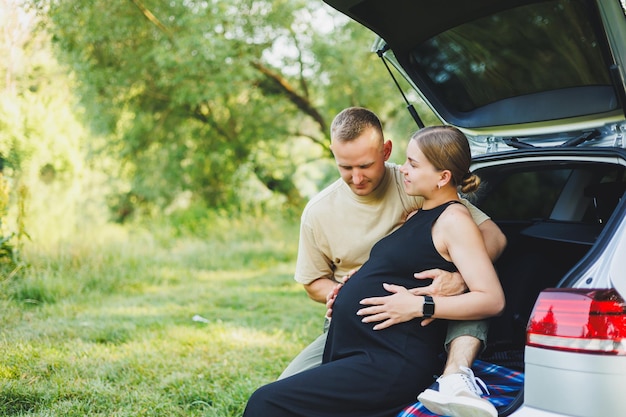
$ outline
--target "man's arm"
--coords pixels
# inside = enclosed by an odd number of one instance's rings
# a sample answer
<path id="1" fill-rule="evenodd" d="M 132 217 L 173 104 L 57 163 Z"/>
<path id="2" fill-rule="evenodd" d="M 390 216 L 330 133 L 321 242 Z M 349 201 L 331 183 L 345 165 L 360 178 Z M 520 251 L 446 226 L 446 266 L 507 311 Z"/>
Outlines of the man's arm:
<path id="1" fill-rule="evenodd" d="M 483 238 L 489 256 L 492 262 L 496 261 L 503 251 L 506 245 L 506 238 L 497 225 L 489 218 L 487 214 L 483 212 L 467 200 L 462 198 L 460 201 L 469 211 L 475 223 L 477 224 Z"/>
<path id="2" fill-rule="evenodd" d="M 309 297 L 313 300 L 325 304 L 327 301 L 327 297 L 333 290 L 338 283 L 335 281 L 328 278 L 323 277 L 315 280 L 308 284 L 303 284 L 306 291 Z"/>
<path id="3" fill-rule="evenodd" d="M 489 219 L 478 225 L 479 230 L 481 233 L 489 256 L 492 262 L 495 262 L 503 252 L 507 244 L 507 239 L 498 226 L 493 221 Z"/>

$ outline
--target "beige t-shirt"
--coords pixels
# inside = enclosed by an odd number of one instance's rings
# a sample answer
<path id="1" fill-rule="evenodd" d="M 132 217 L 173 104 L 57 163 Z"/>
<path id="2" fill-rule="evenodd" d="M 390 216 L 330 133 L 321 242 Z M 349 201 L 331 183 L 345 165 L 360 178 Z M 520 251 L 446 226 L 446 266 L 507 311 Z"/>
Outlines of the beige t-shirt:
<path id="1" fill-rule="evenodd" d="M 359 196 L 353 193 L 347 184 L 340 178 L 309 201 L 302 214 L 298 254 L 294 279 L 299 283 L 307 284 L 322 277 L 340 280 L 351 270 L 360 267 L 368 258 L 371 249 L 376 242 L 402 225 L 409 213 L 422 207 L 424 198 L 406 195 L 403 185 L 403 178 L 398 165 L 387 163 L 385 176 L 377 189 L 367 196 Z M 467 201 L 463 200 L 478 225 L 490 218 Z"/>

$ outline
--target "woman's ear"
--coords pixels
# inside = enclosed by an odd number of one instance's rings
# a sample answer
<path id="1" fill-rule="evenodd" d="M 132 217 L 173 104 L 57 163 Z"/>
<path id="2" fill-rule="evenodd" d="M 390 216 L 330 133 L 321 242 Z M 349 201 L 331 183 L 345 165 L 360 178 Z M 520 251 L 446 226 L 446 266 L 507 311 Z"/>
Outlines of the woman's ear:
<path id="1" fill-rule="evenodd" d="M 439 188 L 443 187 L 449 183 L 450 183 L 452 179 L 452 175 L 450 170 L 443 170 L 440 175 L 440 179 L 438 183 Z"/>

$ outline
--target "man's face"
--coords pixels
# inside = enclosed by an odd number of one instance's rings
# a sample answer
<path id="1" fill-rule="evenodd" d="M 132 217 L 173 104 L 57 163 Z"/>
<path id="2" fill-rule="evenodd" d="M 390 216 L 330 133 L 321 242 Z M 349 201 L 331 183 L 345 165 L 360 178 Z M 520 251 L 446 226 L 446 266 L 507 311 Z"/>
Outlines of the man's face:
<path id="1" fill-rule="evenodd" d="M 392 145 L 390 141 L 383 142 L 380 132 L 373 128 L 368 128 L 357 138 L 353 140 L 345 142 L 331 140 L 331 149 L 334 155 L 341 177 L 355 194 L 360 196 L 364 196 L 368 195 L 376 189 L 381 182 L 385 174 L 385 168 L 384 164 L 391 154 Z"/>

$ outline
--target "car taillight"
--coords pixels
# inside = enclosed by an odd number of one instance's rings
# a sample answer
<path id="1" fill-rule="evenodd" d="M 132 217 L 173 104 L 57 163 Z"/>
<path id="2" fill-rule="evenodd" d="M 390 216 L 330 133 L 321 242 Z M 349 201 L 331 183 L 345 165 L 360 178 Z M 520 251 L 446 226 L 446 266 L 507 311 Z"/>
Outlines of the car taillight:
<path id="1" fill-rule="evenodd" d="M 623 298 L 613 289 L 548 289 L 541 292 L 536 302 L 527 327 L 527 345 L 551 349 L 566 350 L 587 353 L 618 355 L 626 355 L 626 305 Z"/>

